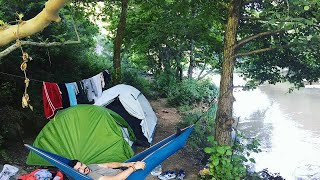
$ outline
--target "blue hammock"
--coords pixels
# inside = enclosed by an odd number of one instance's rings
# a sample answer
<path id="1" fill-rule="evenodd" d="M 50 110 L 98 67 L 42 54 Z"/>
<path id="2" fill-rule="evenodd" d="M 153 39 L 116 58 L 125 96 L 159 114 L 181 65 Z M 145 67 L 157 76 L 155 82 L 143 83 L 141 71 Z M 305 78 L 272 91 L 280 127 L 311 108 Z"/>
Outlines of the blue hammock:
<path id="1" fill-rule="evenodd" d="M 126 162 L 143 161 L 146 163 L 146 168 L 143 170 L 139 170 L 131 174 L 126 180 L 136 180 L 145 179 L 153 169 L 161 163 L 170 156 L 176 152 L 183 147 L 187 140 L 190 134 L 194 128 L 194 125 L 191 125 L 180 132 L 172 135 L 163 140 L 140 153 L 127 160 Z M 77 180 L 91 180 L 93 179 L 77 171 L 67 164 L 72 160 L 60 156 L 30 145 L 25 144 L 26 147 L 48 161 L 50 163 L 58 168 L 66 174 L 73 178 Z"/>

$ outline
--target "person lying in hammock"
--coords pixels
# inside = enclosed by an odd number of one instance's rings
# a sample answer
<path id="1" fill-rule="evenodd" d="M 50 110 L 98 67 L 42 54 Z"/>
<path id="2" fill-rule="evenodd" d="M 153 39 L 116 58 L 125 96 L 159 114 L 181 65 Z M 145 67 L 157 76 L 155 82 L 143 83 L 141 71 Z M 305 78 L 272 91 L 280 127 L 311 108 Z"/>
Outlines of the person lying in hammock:
<path id="1" fill-rule="evenodd" d="M 92 164 L 87 166 L 78 160 L 72 160 L 67 164 L 77 170 L 79 172 L 87 175 L 95 180 L 124 180 L 130 175 L 137 170 L 143 170 L 146 166 L 145 162 L 140 161 L 134 162 L 125 163 L 113 162 L 98 164 Z M 124 167 L 128 168 L 126 170 L 116 169 L 117 168 L 122 168 L 120 167 Z"/>

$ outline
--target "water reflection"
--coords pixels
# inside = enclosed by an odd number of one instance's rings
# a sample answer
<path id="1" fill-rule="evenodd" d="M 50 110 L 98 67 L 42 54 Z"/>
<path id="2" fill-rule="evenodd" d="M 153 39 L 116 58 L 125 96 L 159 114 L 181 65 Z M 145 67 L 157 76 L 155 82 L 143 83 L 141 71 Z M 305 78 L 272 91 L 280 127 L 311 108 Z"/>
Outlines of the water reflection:
<path id="1" fill-rule="evenodd" d="M 313 172 L 320 172 L 320 157 L 317 156 L 320 152 L 320 122 L 316 117 L 320 117 L 320 113 L 317 108 L 320 107 L 320 89 L 304 89 L 296 91 L 291 94 L 287 93 L 290 86 L 287 84 L 280 84 L 276 85 L 268 85 L 262 86 L 252 91 L 242 91 L 235 88 L 234 95 L 236 99 L 234 106 L 234 115 L 241 118 L 237 127 L 244 132 L 249 137 L 256 137 L 260 139 L 262 143 L 262 148 L 263 152 L 256 155 L 256 159 L 257 163 L 256 170 L 261 170 L 267 168 L 272 172 L 280 172 L 280 175 L 288 179 L 298 179 L 297 177 L 301 177 L 300 179 L 311 179 L 311 176 L 315 176 Z M 312 164 L 313 169 L 311 173 L 310 168 Z"/>

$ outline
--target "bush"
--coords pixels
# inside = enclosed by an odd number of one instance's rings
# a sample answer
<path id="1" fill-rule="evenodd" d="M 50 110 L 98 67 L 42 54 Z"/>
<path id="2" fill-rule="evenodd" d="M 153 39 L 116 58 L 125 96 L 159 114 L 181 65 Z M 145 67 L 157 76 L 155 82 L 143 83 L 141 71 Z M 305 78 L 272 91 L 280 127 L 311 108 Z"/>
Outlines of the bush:
<path id="1" fill-rule="evenodd" d="M 193 131 L 188 140 L 187 147 L 192 151 L 190 152 L 195 152 L 194 157 L 198 157 L 196 158 L 201 161 L 207 159 L 207 155 L 204 153 L 203 149 L 206 147 L 210 146 L 210 143 L 206 140 L 208 136 L 214 134 L 214 128 L 215 116 L 217 108 L 216 104 L 213 104 L 208 110 L 207 112 L 203 112 L 199 110 L 198 112 L 197 112 L 186 114 L 182 117 L 183 121 L 178 125 L 181 127 L 185 127 L 195 123 L 195 127 Z M 190 109 L 185 106 L 181 106 L 185 109 Z M 196 124 L 195 121 L 199 119 L 200 117 L 200 119 Z"/>
<path id="2" fill-rule="evenodd" d="M 174 74 L 171 72 L 166 72 L 159 74 L 155 76 L 155 80 L 153 84 L 153 88 L 158 92 L 161 97 L 168 97 L 168 94 L 177 82 L 177 81 Z"/>
<path id="3" fill-rule="evenodd" d="M 258 141 L 254 139 L 247 139 L 241 135 L 239 135 L 241 140 L 236 141 L 232 147 L 227 145 L 220 145 L 215 141 L 213 136 L 208 136 L 208 140 L 211 144 L 211 146 L 204 149 L 206 153 L 210 155 L 209 160 L 209 175 L 205 177 L 202 177 L 202 179 L 211 179 L 216 180 L 214 179 L 237 180 L 243 179 L 246 177 L 253 177 L 252 173 L 249 173 L 250 166 L 249 162 L 254 164 L 255 160 L 250 156 L 252 152 L 262 152 L 259 148 L 260 145 Z M 254 173 L 254 177 L 258 177 L 255 175 Z"/>
<path id="4" fill-rule="evenodd" d="M 210 102 L 214 99 L 215 99 L 218 93 L 217 87 L 208 80 L 204 80 L 198 81 L 194 79 L 186 79 L 182 81 L 182 82 L 174 84 L 171 87 L 170 85 L 167 94 L 168 98 L 168 102 L 172 105 L 189 105 L 201 102 Z"/>
<path id="5" fill-rule="evenodd" d="M 21 128 L 23 116 L 21 112 L 8 106 L 4 106 L 6 107 L 0 108 L 0 115 L 1 113 L 0 120 L 0 159 L 8 160 L 8 157 L 3 147 L 3 143 L 4 145 L 8 139 L 12 139 L 16 141 L 17 138 L 21 139 L 22 128 Z"/>
<path id="6" fill-rule="evenodd" d="M 152 87 L 150 82 L 147 78 L 145 74 L 144 76 L 142 71 L 141 73 L 139 70 L 132 68 L 126 68 L 124 69 L 123 70 L 123 83 L 130 85 L 136 88 L 142 92 L 145 96 L 149 97 L 153 97 L 153 92 Z"/>

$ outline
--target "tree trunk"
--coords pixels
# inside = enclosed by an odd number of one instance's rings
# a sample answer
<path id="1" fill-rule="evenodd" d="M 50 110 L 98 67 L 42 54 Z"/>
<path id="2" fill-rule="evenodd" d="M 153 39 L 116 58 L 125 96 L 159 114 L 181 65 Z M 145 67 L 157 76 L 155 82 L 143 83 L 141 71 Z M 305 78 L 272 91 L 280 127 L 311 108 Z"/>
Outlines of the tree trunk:
<path id="1" fill-rule="evenodd" d="M 166 72 L 170 72 L 171 70 L 171 62 L 170 64 L 171 54 L 170 49 L 169 47 L 165 47 L 164 50 L 164 54 L 165 52 L 164 57 L 165 55 L 164 70 Z"/>
<path id="2" fill-rule="evenodd" d="M 192 78 L 193 73 L 193 69 L 195 68 L 194 50 L 194 43 L 195 43 L 194 39 L 191 39 L 190 44 L 191 42 L 190 47 L 190 62 L 188 70 L 188 78 Z M 193 0 L 191 3 L 191 14 L 192 18 L 195 18 L 196 12 L 196 5 Z"/>
<path id="3" fill-rule="evenodd" d="M 193 72 L 193 70 L 195 66 L 194 51 L 194 41 L 195 40 L 191 39 L 190 52 L 190 64 L 188 70 L 188 78 L 192 78 Z"/>
<path id="4" fill-rule="evenodd" d="M 233 94 L 233 75 L 235 60 L 234 56 L 235 54 L 235 50 L 234 46 L 236 43 L 237 26 L 238 26 L 240 6 L 241 4 L 241 0 L 233 0 L 230 5 L 229 13 L 226 28 L 224 40 L 224 55 L 223 59 L 220 86 L 220 91 L 218 104 L 218 108 L 216 117 L 215 134 L 215 138 L 219 145 L 231 145 L 231 128 L 234 121 L 232 112 L 234 99 Z"/>
<path id="5" fill-rule="evenodd" d="M 116 36 L 114 42 L 113 64 L 114 69 L 113 82 L 114 86 L 115 85 L 120 83 L 122 78 L 121 71 L 121 47 L 122 45 L 125 32 L 125 30 L 127 14 L 129 0 L 122 0 L 121 7 L 121 12 L 119 24 L 117 30 Z"/>

